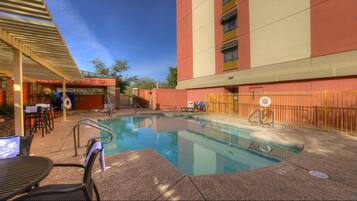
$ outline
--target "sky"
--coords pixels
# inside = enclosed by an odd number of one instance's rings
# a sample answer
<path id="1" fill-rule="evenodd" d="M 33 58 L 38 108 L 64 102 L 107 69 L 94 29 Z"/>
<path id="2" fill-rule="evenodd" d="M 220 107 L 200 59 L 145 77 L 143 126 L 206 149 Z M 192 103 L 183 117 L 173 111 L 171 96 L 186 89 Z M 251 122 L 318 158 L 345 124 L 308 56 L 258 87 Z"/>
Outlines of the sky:
<path id="1" fill-rule="evenodd" d="M 60 31 L 65 40 L 74 59 L 78 67 L 82 70 L 95 72 L 90 61 L 96 58 L 103 60 L 108 66 L 113 65 L 116 59 L 127 59 L 130 69 L 123 75 L 137 75 L 140 77 L 147 77 L 162 81 L 165 80 L 169 66 L 175 66 L 177 62 L 176 55 L 176 5 L 175 0 L 46 0 L 47 4 Z"/>

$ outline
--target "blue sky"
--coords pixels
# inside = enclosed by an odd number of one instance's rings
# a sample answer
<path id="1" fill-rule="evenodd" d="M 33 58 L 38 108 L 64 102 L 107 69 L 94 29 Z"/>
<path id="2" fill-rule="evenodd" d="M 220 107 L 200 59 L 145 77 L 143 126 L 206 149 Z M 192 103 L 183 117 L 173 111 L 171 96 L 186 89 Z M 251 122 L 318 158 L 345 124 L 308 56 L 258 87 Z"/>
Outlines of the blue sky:
<path id="1" fill-rule="evenodd" d="M 130 69 L 125 75 L 137 75 L 141 77 L 149 77 L 158 80 L 164 80 L 168 72 L 168 67 L 176 64 L 176 9 L 175 0 L 46 0 L 47 3 L 56 23 L 69 47 L 71 53 L 80 69 L 90 71 L 94 71 L 89 61 L 95 58 L 99 58 L 109 65 L 113 64 L 116 59 L 127 59 L 129 63 Z"/>

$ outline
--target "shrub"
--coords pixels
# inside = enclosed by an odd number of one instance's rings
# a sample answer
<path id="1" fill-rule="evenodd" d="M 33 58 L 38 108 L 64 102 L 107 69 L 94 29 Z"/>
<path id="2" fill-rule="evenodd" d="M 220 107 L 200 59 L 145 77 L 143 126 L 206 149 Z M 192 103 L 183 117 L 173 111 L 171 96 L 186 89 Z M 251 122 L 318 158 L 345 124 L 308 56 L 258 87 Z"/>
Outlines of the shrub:
<path id="1" fill-rule="evenodd" d="M 5 105 L 0 105 L 0 115 L 13 115 L 14 113 L 14 106 L 10 104 L 3 104 Z"/>

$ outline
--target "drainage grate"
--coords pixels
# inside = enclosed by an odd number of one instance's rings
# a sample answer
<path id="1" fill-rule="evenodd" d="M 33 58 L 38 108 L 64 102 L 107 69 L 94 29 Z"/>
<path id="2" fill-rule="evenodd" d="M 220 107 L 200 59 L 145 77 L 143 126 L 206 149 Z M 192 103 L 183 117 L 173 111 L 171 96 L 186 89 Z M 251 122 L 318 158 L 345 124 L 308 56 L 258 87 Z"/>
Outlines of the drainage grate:
<path id="1" fill-rule="evenodd" d="M 322 179 L 327 179 L 330 177 L 325 173 L 320 171 L 312 170 L 310 171 L 309 172 L 309 173 L 311 176 L 316 177 Z"/>

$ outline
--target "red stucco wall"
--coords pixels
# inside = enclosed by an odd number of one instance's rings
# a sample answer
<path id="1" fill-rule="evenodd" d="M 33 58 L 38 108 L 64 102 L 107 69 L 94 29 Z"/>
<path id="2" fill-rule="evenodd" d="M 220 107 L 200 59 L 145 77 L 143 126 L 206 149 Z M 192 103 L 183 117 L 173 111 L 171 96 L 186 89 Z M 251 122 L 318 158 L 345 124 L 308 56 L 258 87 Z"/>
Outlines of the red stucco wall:
<path id="1" fill-rule="evenodd" d="M 228 43 L 231 41 L 238 40 L 239 42 L 238 54 L 239 60 L 239 68 L 235 70 L 242 70 L 250 68 L 250 45 L 249 22 L 249 0 L 236 0 L 238 12 L 237 20 L 238 18 L 237 27 L 237 37 L 233 39 L 223 42 L 223 29 L 221 24 L 222 10 L 222 1 L 214 1 L 214 5 L 215 29 L 215 48 L 216 70 L 216 74 L 223 73 L 223 55 L 221 51 L 222 44 Z"/>
<path id="2" fill-rule="evenodd" d="M 327 91 L 344 91 L 357 90 L 357 78 L 341 78 L 339 79 L 313 80 L 311 81 L 292 82 L 280 83 L 267 84 L 255 85 L 251 85 L 239 86 L 239 93 L 264 92 L 302 92 Z"/>
<path id="3" fill-rule="evenodd" d="M 249 22 L 249 0 L 237 0 L 238 6 L 238 23 L 239 31 L 238 35 L 239 47 L 238 54 L 239 52 L 239 61 L 240 65 L 239 70 L 249 69 L 251 64 L 250 63 L 250 43 Z"/>
<path id="4" fill-rule="evenodd" d="M 4 104 L 4 95 L 2 90 L 0 87 L 0 105 Z"/>
<path id="5" fill-rule="evenodd" d="M 139 89 L 139 93 L 138 96 L 143 99 L 147 101 L 151 100 L 150 99 L 150 94 L 151 90 L 147 89 Z"/>
<path id="6" fill-rule="evenodd" d="M 222 44 L 223 30 L 221 25 L 222 9 L 222 1 L 214 1 L 214 13 L 215 33 L 215 73 L 218 74 L 223 72 L 223 56 L 221 50 Z"/>
<path id="7" fill-rule="evenodd" d="M 357 49 L 357 0 L 331 0 L 327 1 L 323 0 L 311 0 L 312 7 L 311 12 L 311 43 L 312 57 L 336 53 L 350 50 Z"/>
<path id="8" fill-rule="evenodd" d="M 29 83 L 23 83 L 23 103 L 24 105 L 28 105 L 29 103 Z"/>
<path id="9" fill-rule="evenodd" d="M 174 89 L 153 89 L 152 92 L 152 102 L 153 110 L 162 109 L 178 109 L 187 105 L 187 92 L 186 90 Z"/>
<path id="10" fill-rule="evenodd" d="M 102 95 L 76 95 L 76 102 L 75 109 L 78 110 L 85 110 L 98 108 L 104 105 L 104 96 Z"/>
<path id="11" fill-rule="evenodd" d="M 218 87 L 220 88 L 213 88 L 195 89 L 191 89 L 187 90 L 187 101 L 195 101 L 193 102 L 200 101 L 205 101 L 205 98 L 206 94 L 211 93 L 229 93 L 227 92 L 229 91 L 222 87 Z"/>
<path id="12" fill-rule="evenodd" d="M 192 33 L 192 0 L 176 0 L 177 8 L 176 6 L 177 12 L 177 57 L 178 73 L 177 71 L 178 77 L 178 81 L 192 79 L 193 75 L 193 64 Z"/>

